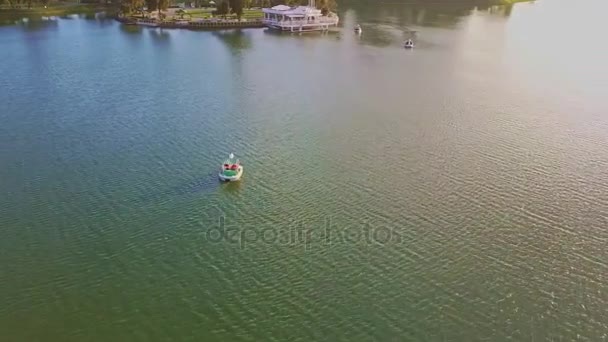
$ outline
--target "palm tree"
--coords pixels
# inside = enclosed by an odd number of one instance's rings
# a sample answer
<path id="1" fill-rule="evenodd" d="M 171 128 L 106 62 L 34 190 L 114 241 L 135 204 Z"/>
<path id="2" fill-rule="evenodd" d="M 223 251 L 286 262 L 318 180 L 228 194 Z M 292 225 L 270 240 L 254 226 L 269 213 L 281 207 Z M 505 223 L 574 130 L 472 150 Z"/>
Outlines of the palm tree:
<path id="1" fill-rule="evenodd" d="M 161 10 L 166 10 L 168 7 L 169 1 L 167 0 L 158 0 L 158 15 L 160 20 L 161 18 Z"/>

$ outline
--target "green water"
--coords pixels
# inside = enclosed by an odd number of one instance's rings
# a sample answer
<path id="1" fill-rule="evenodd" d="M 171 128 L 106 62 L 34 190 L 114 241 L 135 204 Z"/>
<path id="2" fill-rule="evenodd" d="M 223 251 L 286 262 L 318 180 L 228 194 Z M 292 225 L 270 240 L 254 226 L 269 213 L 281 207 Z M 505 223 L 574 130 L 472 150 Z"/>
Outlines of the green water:
<path id="1" fill-rule="evenodd" d="M 608 50 L 605 0 L 545 0 L 510 8 L 480 7 L 458 1 L 451 4 L 345 3 L 340 6 L 343 28 L 336 34 L 281 35 L 261 30 L 203 32 L 127 27 L 111 20 L 70 18 L 0 27 L 0 341 L 600 341 L 608 339 L 608 101 Z M 246 168 L 241 183 L 220 184 L 216 178 L 221 163 L 233 151 Z M 400 46 L 415 31 L 416 48 L 409 52 Z M 356 23 L 364 28 L 361 37 L 351 31 Z"/>

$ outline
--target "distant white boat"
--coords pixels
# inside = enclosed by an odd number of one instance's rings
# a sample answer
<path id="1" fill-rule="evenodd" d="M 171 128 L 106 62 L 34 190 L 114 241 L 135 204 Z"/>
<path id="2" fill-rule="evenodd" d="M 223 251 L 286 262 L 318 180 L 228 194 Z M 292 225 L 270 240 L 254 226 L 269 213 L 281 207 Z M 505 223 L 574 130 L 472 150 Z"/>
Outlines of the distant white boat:
<path id="1" fill-rule="evenodd" d="M 360 34 L 362 33 L 362 29 L 360 25 L 357 25 L 354 30 L 355 33 Z"/>
<path id="2" fill-rule="evenodd" d="M 413 39 L 409 39 L 405 42 L 404 47 L 407 48 L 414 48 L 414 46 L 415 46 L 413 41 L 411 40 Z"/>

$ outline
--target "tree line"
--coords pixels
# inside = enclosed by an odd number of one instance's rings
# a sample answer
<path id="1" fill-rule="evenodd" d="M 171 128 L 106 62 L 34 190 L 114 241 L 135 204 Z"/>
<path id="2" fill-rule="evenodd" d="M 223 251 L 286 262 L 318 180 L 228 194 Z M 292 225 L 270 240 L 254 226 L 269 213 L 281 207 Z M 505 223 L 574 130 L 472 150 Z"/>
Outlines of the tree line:
<path id="1" fill-rule="evenodd" d="M 245 8 L 259 7 L 266 8 L 275 6 L 281 4 L 292 6 L 307 5 L 309 0 L 222 0 L 217 4 L 217 8 L 214 14 L 219 15 L 236 14 L 239 19 L 242 15 L 244 7 Z M 337 5 L 336 0 L 318 0 L 316 3 L 316 7 L 322 10 L 323 15 L 329 12 L 335 12 L 337 9 Z"/>
<path id="2" fill-rule="evenodd" d="M 109 5 L 112 3 L 116 3 L 116 0 L 68 0 L 64 1 L 52 0 L 0 0 L 0 8 L 9 9 L 17 9 L 30 8 L 42 6 L 51 6 L 58 5 L 63 7 L 81 4 L 98 5 Z"/>
<path id="3" fill-rule="evenodd" d="M 262 8 L 271 7 L 281 4 L 290 6 L 307 5 L 309 0 L 214 0 L 216 9 L 213 14 L 220 15 L 236 14 L 240 19 L 245 8 L 262 7 Z M 184 1 L 188 3 L 191 1 L 185 0 L 73 0 L 74 2 L 81 3 L 102 4 L 118 6 L 123 13 L 133 13 L 142 10 L 145 6 L 150 12 L 158 11 L 160 16 L 162 11 L 167 9 L 173 2 L 180 2 Z M 34 6 L 46 6 L 61 2 L 50 0 L 0 0 L 0 6 L 8 8 L 21 8 L 25 7 L 30 8 Z M 337 8 L 336 0 L 316 0 L 316 7 L 322 10 L 325 15 L 328 12 L 335 12 Z M 210 0 L 194 0 L 195 7 L 210 7 Z"/>
<path id="4" fill-rule="evenodd" d="M 329 12 L 337 12 L 337 4 L 336 0 L 316 0 L 316 7 L 322 10 L 323 14 L 327 14 Z M 307 5 L 309 0 L 269 0 L 270 7 L 275 6 L 280 4 L 284 4 L 290 6 L 294 6 Z"/>
<path id="5" fill-rule="evenodd" d="M 5 8 L 21 8 L 25 7 L 27 8 L 31 8 L 36 5 L 41 5 L 46 6 L 51 2 L 48 0 L 0 0 L 0 7 Z"/>

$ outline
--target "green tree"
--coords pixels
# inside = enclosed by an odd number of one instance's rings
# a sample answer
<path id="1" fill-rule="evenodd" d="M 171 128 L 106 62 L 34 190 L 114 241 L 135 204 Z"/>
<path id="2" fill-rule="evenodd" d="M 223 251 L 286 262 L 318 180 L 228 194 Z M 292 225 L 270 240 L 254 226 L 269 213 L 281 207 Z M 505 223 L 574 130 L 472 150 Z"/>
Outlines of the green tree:
<path id="1" fill-rule="evenodd" d="M 158 11 L 159 19 L 161 19 L 161 11 L 163 11 L 167 9 L 169 5 L 169 0 L 158 0 Z"/>
<path id="2" fill-rule="evenodd" d="M 243 0 L 229 0 L 229 5 L 232 13 L 236 14 L 238 19 L 240 20 L 242 16 L 243 12 Z"/>
<path id="3" fill-rule="evenodd" d="M 142 8 L 144 4 L 144 0 L 123 0 L 121 3 L 121 8 L 123 12 L 129 14 L 129 13 L 133 13 Z"/>
<path id="4" fill-rule="evenodd" d="M 316 7 L 322 11 L 323 15 L 327 15 L 330 12 L 336 12 L 337 10 L 337 4 L 336 0 L 318 0 L 316 3 Z"/>
<path id="5" fill-rule="evenodd" d="M 215 11 L 213 11 L 214 16 L 215 15 L 222 15 L 224 16 L 228 14 L 230 9 L 229 7 L 228 0 L 224 0 L 218 3 Z"/>
<path id="6" fill-rule="evenodd" d="M 157 10 L 158 6 L 158 0 L 145 0 L 146 6 L 149 12 L 151 12 Z"/>

